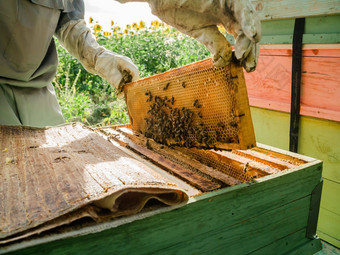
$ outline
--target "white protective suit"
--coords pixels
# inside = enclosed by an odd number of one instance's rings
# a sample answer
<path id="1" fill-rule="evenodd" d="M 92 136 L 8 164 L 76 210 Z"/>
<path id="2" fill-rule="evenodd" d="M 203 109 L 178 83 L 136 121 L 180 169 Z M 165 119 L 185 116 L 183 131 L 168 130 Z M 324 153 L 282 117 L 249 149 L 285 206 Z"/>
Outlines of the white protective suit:
<path id="1" fill-rule="evenodd" d="M 223 25 L 228 33 L 233 35 L 235 39 L 235 56 L 241 63 L 248 72 L 254 71 L 256 67 L 259 51 L 259 42 L 261 38 L 261 25 L 260 20 L 249 0 L 115 0 L 121 3 L 132 2 L 148 2 L 153 14 L 157 16 L 163 21 L 204 44 L 213 55 L 213 59 L 215 66 L 220 67 L 226 66 L 231 60 L 231 48 L 230 44 L 222 34 L 218 30 L 217 25 Z"/>
<path id="2" fill-rule="evenodd" d="M 64 120 L 51 82 L 56 74 L 58 62 L 56 48 L 53 38 L 54 34 L 69 53 L 76 57 L 89 72 L 100 75 L 112 85 L 121 90 L 122 84 L 139 78 L 138 69 L 129 58 L 114 53 L 105 49 L 98 44 L 84 20 L 84 5 L 83 0 L 23 0 L 19 1 L 0 1 L 0 108 L 0 125 L 22 125 L 40 127 L 62 124 Z"/>

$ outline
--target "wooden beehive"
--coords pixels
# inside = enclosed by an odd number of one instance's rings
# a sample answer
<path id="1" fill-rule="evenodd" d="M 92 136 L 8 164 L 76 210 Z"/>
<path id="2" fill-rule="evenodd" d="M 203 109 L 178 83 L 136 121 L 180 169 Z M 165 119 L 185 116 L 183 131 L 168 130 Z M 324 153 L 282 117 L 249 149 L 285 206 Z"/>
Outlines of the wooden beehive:
<path id="1" fill-rule="evenodd" d="M 255 148 L 244 150 L 221 151 L 179 147 L 168 147 L 149 140 L 141 134 L 134 132 L 128 125 L 94 130 L 87 129 L 85 138 L 80 131 L 82 127 L 78 124 L 66 126 L 72 136 L 72 145 L 68 144 L 61 153 L 68 153 L 65 148 L 80 148 L 84 150 L 91 148 L 109 155 L 119 152 L 134 158 L 144 168 L 151 169 L 188 194 L 190 198 L 187 204 L 167 207 L 154 203 L 148 204 L 140 214 L 105 220 L 100 224 L 84 219 L 48 232 L 33 236 L 26 240 L 0 247 L 0 253 L 15 252 L 12 254 L 42 254 L 48 252 L 52 254 L 89 254 L 98 253 L 137 254 L 250 254 L 286 254 L 293 251 L 297 254 L 312 254 L 321 249 L 321 241 L 315 238 L 315 234 L 321 189 L 321 177 L 322 161 L 295 154 L 258 144 Z M 92 146 L 84 141 L 99 135 L 110 142 L 110 146 Z M 49 132 L 56 139 L 58 135 L 58 129 L 65 127 L 58 127 Z M 43 153 L 39 144 L 35 144 L 33 149 Z M 35 164 L 41 166 L 38 152 Z M 22 138 L 20 145 L 28 145 Z M 47 134 L 44 140 L 52 142 Z M 69 154 L 68 165 L 73 162 Z M 52 146 L 45 146 L 48 151 Z M 32 133 L 31 139 L 37 137 Z"/>

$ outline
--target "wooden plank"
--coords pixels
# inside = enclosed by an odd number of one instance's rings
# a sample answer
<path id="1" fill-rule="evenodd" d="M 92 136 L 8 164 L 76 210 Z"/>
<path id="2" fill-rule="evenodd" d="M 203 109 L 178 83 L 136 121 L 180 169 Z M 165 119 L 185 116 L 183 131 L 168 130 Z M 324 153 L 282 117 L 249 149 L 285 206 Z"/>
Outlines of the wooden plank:
<path id="1" fill-rule="evenodd" d="M 338 0 L 320 0 L 322 1 L 314 0 L 302 0 L 297 2 L 293 0 L 274 0 L 276 1 L 268 0 L 252 0 L 252 3 L 259 15 L 262 20 L 270 20 L 290 18 L 294 18 L 325 15 L 338 14 L 340 13 L 340 5 Z"/>
<path id="2" fill-rule="evenodd" d="M 331 180 L 325 179 L 324 178 L 323 191 L 322 189 L 323 195 L 322 199 L 321 208 L 322 208 L 326 209 L 340 216 L 340 196 L 339 198 L 340 192 L 340 183 L 335 182 Z M 338 239 L 340 239 L 340 232 L 339 235 Z"/>
<path id="3" fill-rule="evenodd" d="M 255 250 L 274 241 L 268 234 L 269 229 L 275 228 L 274 236 L 280 238 L 305 227 L 308 217 L 310 193 L 320 180 L 321 172 L 321 164 L 316 163 L 307 163 L 304 169 L 299 167 L 291 172 L 284 171 L 272 176 L 267 176 L 257 180 L 253 183 L 245 183 L 196 197 L 196 201 L 175 210 L 139 220 L 114 228 L 89 235 L 60 240 L 17 251 L 18 254 L 42 254 L 47 252 L 51 254 L 66 253 L 83 254 L 113 252 L 121 254 L 149 254 L 164 249 L 173 247 L 179 243 L 187 242 L 182 249 L 194 248 L 197 244 L 194 240 L 196 236 L 200 236 L 200 242 L 212 235 L 212 243 L 225 243 L 222 239 L 233 227 L 238 234 L 230 239 L 226 244 L 235 246 L 237 250 L 240 246 L 235 244 L 241 237 L 244 242 L 250 242 L 250 250 Z M 256 232 L 262 229 L 266 235 L 264 244 L 262 238 L 256 239 Z M 248 234 L 255 238 L 254 244 L 249 241 Z M 278 224 L 283 227 L 274 228 Z M 275 236 L 277 230 L 281 233 Z M 221 246 L 224 251 L 228 248 Z M 206 252 L 211 254 L 210 249 Z M 240 228 L 236 227 L 238 223 Z"/>
<path id="4" fill-rule="evenodd" d="M 314 239 L 302 245 L 297 247 L 288 254 L 293 255 L 309 254 L 313 254 L 321 250 L 322 248 L 321 242 L 320 239 Z"/>
<path id="5" fill-rule="evenodd" d="M 340 183 L 332 181 L 333 180 L 324 179 L 324 183 L 322 191 L 325 195 L 324 195 L 322 200 L 321 207 L 326 209 L 340 216 L 340 200 L 339 196 L 340 192 Z M 339 238 L 340 240 L 340 236 L 339 234 Z"/>
<path id="6" fill-rule="evenodd" d="M 257 250 L 252 252 L 252 255 L 275 254 L 279 251 L 282 253 L 287 254 L 297 253 L 298 254 L 313 254 L 321 249 L 321 241 L 316 239 L 312 241 L 306 237 L 306 229 L 304 228 L 299 230 L 280 239 L 276 240 L 272 243 Z"/>
<path id="7" fill-rule="evenodd" d="M 222 186 L 217 182 L 215 182 L 196 172 L 190 170 L 177 163 L 172 161 L 150 149 L 133 142 L 127 137 L 121 134 L 114 130 L 111 130 L 110 132 L 112 135 L 108 138 L 118 141 L 122 145 L 129 146 L 133 151 L 145 156 L 158 166 L 162 167 L 165 170 L 174 174 L 180 178 L 187 181 L 188 183 L 201 190 L 205 192 L 217 189 Z M 150 147 L 157 146 L 156 143 L 151 140 L 147 142 L 151 144 Z"/>
<path id="8" fill-rule="evenodd" d="M 255 107 L 251 107 L 251 111 L 253 118 L 255 134 L 257 138 L 258 142 L 271 146 L 285 150 L 288 150 L 289 144 L 289 114 L 284 112 L 277 111 Z"/>
<path id="9" fill-rule="evenodd" d="M 257 151 L 253 150 L 248 150 L 244 151 L 234 150 L 233 153 L 240 155 L 253 160 L 256 161 L 260 162 L 278 169 L 282 170 L 294 167 L 295 165 L 285 161 L 286 160 L 281 160 L 277 158 L 271 157 L 267 154 L 261 153 Z"/>
<path id="10" fill-rule="evenodd" d="M 303 49 L 302 80 L 301 109 L 300 112 L 301 115 L 327 119 L 336 121 L 340 121 L 340 102 L 338 99 L 340 96 L 340 88 L 338 85 L 338 78 L 340 74 L 340 70 L 336 67 L 340 65 L 340 57 L 334 57 L 340 55 L 340 48 L 333 48 L 331 53 L 327 49 L 327 53 L 321 53 L 326 49 Z M 257 70 L 251 73 L 245 73 L 245 77 L 248 91 L 250 105 L 253 106 L 288 112 L 290 111 L 290 92 L 291 70 L 291 57 L 289 54 L 289 49 L 280 50 L 276 49 L 271 50 L 267 48 L 263 51 L 263 56 L 261 49 Z M 334 55 L 327 57 L 318 57 L 324 55 Z M 283 55 L 286 51 L 287 55 Z"/>
<path id="11" fill-rule="evenodd" d="M 324 183 L 319 217 L 318 232 L 326 241 L 331 243 L 339 247 L 340 241 L 340 205 L 339 200 L 340 188 L 340 184 L 333 181 L 327 180 L 329 179 L 324 179 Z"/>
<path id="12" fill-rule="evenodd" d="M 326 185 L 323 191 L 321 203 L 325 203 L 327 207 L 334 209 L 339 206 L 337 194 L 339 193 L 337 189 L 331 188 L 326 184 L 332 181 L 340 184 L 340 175 L 339 171 L 340 165 L 339 161 L 340 149 L 338 142 L 340 139 L 340 123 L 326 120 L 312 118 L 302 116 L 301 121 L 300 146 L 299 151 L 302 154 L 316 157 L 323 161 L 323 175 Z M 277 147 L 283 148 L 287 148 L 288 135 L 289 129 L 289 114 L 285 113 L 257 108 L 252 108 L 252 113 L 256 136 L 258 141 L 264 143 Z M 340 220 L 332 221 L 333 217 L 325 217 L 319 222 L 318 231 L 323 228 L 323 238 L 330 243 L 334 238 L 327 236 L 333 236 L 328 231 L 328 226 L 340 228 Z M 323 208 L 321 208 L 320 215 L 325 213 Z M 330 186 L 339 186 L 336 184 Z"/>
<path id="13" fill-rule="evenodd" d="M 229 186 L 236 185 L 242 183 L 237 179 L 232 177 L 224 173 L 218 169 L 214 169 L 206 164 L 202 164 L 200 160 L 196 160 L 187 153 L 181 153 L 183 152 L 187 152 L 191 150 L 196 150 L 193 148 L 189 149 L 181 147 L 177 147 L 171 148 L 160 144 L 146 138 L 142 135 L 135 136 L 137 135 L 131 129 L 125 128 L 119 128 L 116 130 L 134 143 L 143 146 L 147 143 L 149 143 L 150 147 L 153 151 L 174 162 L 176 162 L 188 169 L 195 169 L 194 172 L 199 172 L 203 175 L 207 176 L 208 179 L 214 179 L 218 182 L 222 182 Z M 110 132 L 115 132 L 112 130 L 104 130 Z M 171 171 L 171 169 L 168 170 Z"/>
<path id="14" fill-rule="evenodd" d="M 328 16 L 306 17 L 305 22 L 305 33 L 303 37 L 303 44 L 336 44 L 340 42 L 340 29 L 338 25 L 340 22 L 340 15 L 331 15 L 333 16 Z M 292 43 L 294 24 L 295 18 L 290 19 L 270 20 L 262 20 L 261 25 L 262 35 L 260 43 L 262 45 L 289 44 L 293 44 Z M 226 36 L 228 41 L 234 46 L 235 41 L 232 35 L 227 34 Z"/>
<path id="15" fill-rule="evenodd" d="M 305 220 L 307 211 L 305 207 L 309 205 L 309 196 L 302 199 L 269 211 L 265 212 L 257 217 L 251 217 L 231 226 L 221 226 L 217 231 L 213 231 L 199 235 L 194 238 L 195 242 L 195 246 L 191 245 L 194 239 L 184 241 L 172 246 L 156 251 L 157 254 L 168 254 L 179 250 L 181 254 L 223 254 L 226 252 L 231 254 L 240 255 L 252 253 L 255 250 L 283 237 L 286 233 L 290 233 L 302 228 L 306 225 Z M 317 251 L 321 249 L 321 243 L 318 239 L 319 247 L 311 249 L 306 249 L 306 251 Z M 285 254 L 281 250 L 277 250 L 274 254 Z M 271 223 L 268 225 L 268 218 L 271 218 Z M 293 242 L 287 246 L 294 247 Z"/>
<path id="16" fill-rule="evenodd" d="M 340 215 L 323 208 L 320 209 L 318 224 L 318 232 L 317 230 L 318 235 L 326 241 L 338 247 L 339 247 L 340 241 Z"/>
<path id="17" fill-rule="evenodd" d="M 339 33 L 340 31 L 340 27 L 335 24 L 339 24 L 340 20 L 340 15 L 324 15 L 326 16 L 307 17 L 306 19 L 305 30 L 305 34 L 324 34 L 322 33 L 328 34 Z M 338 1 L 338 5 L 340 5 L 340 2 L 337 0 Z"/>
<path id="18" fill-rule="evenodd" d="M 340 138 L 340 122 L 329 121 L 321 119 L 317 119 L 303 116 L 301 119 L 301 123 L 300 144 L 299 153 L 313 157 L 315 157 L 323 161 L 323 177 L 327 179 L 335 182 L 340 183 L 340 171 L 339 173 L 340 163 L 339 159 L 340 157 L 340 148 L 339 144 Z"/>
<path id="19" fill-rule="evenodd" d="M 338 170 L 340 166 L 339 162 L 340 148 L 337 143 L 340 139 L 340 126 L 339 122 L 336 122 L 302 116 L 301 121 L 300 146 L 299 153 L 317 158 L 323 161 L 323 177 L 330 180 L 340 183 L 340 175 Z M 251 107 L 256 136 L 259 142 L 283 149 L 287 149 L 288 145 L 289 123 L 289 114 L 287 113 L 252 107 Z"/>

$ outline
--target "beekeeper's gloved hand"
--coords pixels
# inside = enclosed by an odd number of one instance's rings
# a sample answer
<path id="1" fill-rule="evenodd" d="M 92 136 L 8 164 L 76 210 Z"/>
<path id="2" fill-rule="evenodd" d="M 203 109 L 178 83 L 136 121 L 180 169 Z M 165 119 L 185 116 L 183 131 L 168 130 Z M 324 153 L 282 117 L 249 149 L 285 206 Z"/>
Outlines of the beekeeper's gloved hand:
<path id="1" fill-rule="evenodd" d="M 213 59 L 215 66 L 222 67 L 230 63 L 231 59 L 231 47 L 225 36 L 220 33 L 216 25 L 220 24 L 224 26 L 227 32 L 233 35 L 235 39 L 235 56 L 241 63 L 248 72 L 255 70 L 259 52 L 259 42 L 261 38 L 261 25 L 260 20 L 249 0 L 116 0 L 122 3 L 129 2 L 148 2 L 151 8 L 152 13 L 168 24 L 176 28 L 180 31 L 196 39 L 205 45 L 213 55 Z"/>
<path id="2" fill-rule="evenodd" d="M 138 69 L 131 60 L 130 58 L 112 52 L 99 45 L 83 19 L 72 20 L 63 25 L 56 33 L 56 35 L 62 46 L 66 48 L 68 52 L 78 59 L 87 71 L 100 76 L 105 79 L 118 90 L 118 95 L 122 97 L 123 86 L 127 83 L 139 79 L 139 74 Z"/>

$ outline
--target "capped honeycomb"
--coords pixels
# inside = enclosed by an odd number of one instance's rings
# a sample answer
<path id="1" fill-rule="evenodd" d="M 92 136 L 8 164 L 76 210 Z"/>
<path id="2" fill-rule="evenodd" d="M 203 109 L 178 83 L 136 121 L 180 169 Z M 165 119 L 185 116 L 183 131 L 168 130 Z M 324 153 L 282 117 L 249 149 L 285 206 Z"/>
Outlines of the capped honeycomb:
<path id="1" fill-rule="evenodd" d="M 124 90 L 132 129 L 143 134 L 147 137 L 164 144 L 191 147 L 231 149 L 246 149 L 255 146 L 255 137 L 249 108 L 249 104 L 242 66 L 234 62 L 223 68 L 214 67 L 211 58 L 201 61 L 156 75 L 125 85 Z"/>

